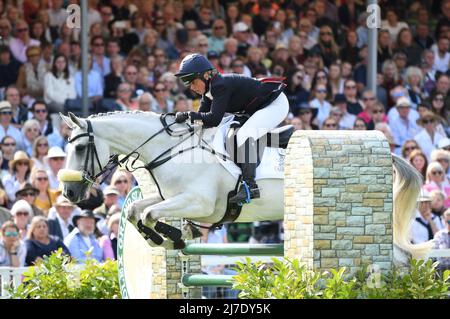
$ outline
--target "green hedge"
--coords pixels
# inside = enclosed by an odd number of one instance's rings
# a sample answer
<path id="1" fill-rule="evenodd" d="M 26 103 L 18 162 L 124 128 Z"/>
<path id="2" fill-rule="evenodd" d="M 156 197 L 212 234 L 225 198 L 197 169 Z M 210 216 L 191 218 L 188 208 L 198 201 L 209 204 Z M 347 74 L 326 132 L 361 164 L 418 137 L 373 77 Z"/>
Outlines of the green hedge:
<path id="1" fill-rule="evenodd" d="M 112 299 L 121 298 L 118 277 L 118 273 L 117 262 L 109 260 L 104 263 L 99 263 L 93 259 L 88 259 L 84 265 L 77 264 L 74 259 L 63 254 L 61 248 L 50 256 L 46 257 L 24 273 L 24 281 L 15 289 L 10 291 L 11 298 L 24 299 Z"/>
<path id="2" fill-rule="evenodd" d="M 449 297 L 450 280 L 450 271 L 446 269 L 441 276 L 436 270 L 438 264 L 431 261 L 420 261 L 412 260 L 410 268 L 406 271 L 401 272 L 397 269 L 375 276 L 367 271 L 367 266 L 363 267 L 351 279 L 346 273 L 346 268 L 321 272 L 309 270 L 296 260 L 283 260 L 273 259 L 273 264 L 269 266 L 262 263 L 251 263 L 250 258 L 243 263 L 238 263 L 237 268 L 238 274 L 233 277 L 233 289 L 240 290 L 239 297 L 243 299 L 254 298 L 289 299 L 424 299 L 433 298 L 440 299 Z"/>

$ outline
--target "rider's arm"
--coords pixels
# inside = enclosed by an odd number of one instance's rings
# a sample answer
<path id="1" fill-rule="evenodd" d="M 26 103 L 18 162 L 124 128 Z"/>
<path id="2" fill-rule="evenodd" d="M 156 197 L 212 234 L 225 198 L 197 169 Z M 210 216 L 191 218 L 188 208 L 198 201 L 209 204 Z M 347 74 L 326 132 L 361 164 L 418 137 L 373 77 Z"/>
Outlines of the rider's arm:
<path id="1" fill-rule="evenodd" d="M 205 126 L 211 127 L 215 127 L 219 125 L 223 117 L 230 99 L 231 94 L 230 90 L 226 88 L 224 84 L 220 84 L 212 88 L 212 92 L 213 98 L 211 105 L 211 110 L 208 112 L 190 112 L 190 116 L 192 121 L 201 120 Z"/>

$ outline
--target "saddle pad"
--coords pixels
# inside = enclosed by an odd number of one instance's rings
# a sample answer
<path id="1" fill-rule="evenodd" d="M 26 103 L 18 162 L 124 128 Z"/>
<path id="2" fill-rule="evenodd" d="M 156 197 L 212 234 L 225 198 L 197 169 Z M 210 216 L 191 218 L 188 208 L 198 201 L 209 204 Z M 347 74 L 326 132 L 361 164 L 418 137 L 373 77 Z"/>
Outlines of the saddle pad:
<path id="1" fill-rule="evenodd" d="M 256 168 L 256 180 L 269 178 L 284 179 L 284 168 L 285 150 L 280 148 L 265 147 L 260 165 Z M 215 151 L 223 154 L 230 155 L 225 151 L 226 135 L 231 124 L 235 123 L 233 114 L 224 118 L 216 130 L 211 130 L 211 135 L 215 131 L 214 137 L 211 146 Z M 224 160 L 217 154 L 217 158 L 221 165 L 236 179 L 242 174 L 241 170 L 232 160 Z"/>

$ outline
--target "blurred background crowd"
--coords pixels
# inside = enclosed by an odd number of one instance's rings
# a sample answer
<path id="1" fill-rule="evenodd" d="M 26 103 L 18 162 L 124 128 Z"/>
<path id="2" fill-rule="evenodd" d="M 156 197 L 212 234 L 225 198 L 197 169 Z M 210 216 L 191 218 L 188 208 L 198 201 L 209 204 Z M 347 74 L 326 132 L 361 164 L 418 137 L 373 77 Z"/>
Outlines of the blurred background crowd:
<path id="1" fill-rule="evenodd" d="M 90 114 L 109 111 L 132 110 L 164 112 L 198 110 L 200 98 L 187 90 L 174 76 L 183 57 L 193 51 L 205 55 L 221 73 L 238 73 L 250 77 L 283 76 L 287 85 L 285 92 L 290 102 L 290 113 L 284 122 L 302 130 L 379 130 L 385 134 L 393 152 L 407 159 L 423 176 L 424 184 L 410 238 L 416 244 L 436 237 L 436 248 L 449 248 L 450 209 L 450 69 L 450 0 L 380 0 L 382 22 L 378 34 L 377 89 L 373 92 L 366 87 L 368 55 L 367 13 L 365 3 L 357 0 L 108 0 L 89 0 L 89 64 L 88 85 Z M 127 193 L 136 182 L 128 172 L 117 170 L 105 186 L 91 191 L 89 199 L 76 206 L 61 196 L 57 173 L 64 166 L 67 139 L 72 130 L 58 117 L 58 112 L 81 114 L 81 65 L 80 30 L 68 23 L 67 5 L 79 3 L 75 0 L 0 0 L 0 149 L 1 182 L 0 189 L 0 266 L 16 266 L 31 265 L 38 259 L 59 247 L 83 262 L 87 252 L 95 259 L 116 258 L 117 236 L 120 210 Z M 274 243 L 283 241 L 280 223 L 263 223 L 232 225 L 218 233 L 205 234 L 204 240 L 212 242 L 241 241 Z"/>

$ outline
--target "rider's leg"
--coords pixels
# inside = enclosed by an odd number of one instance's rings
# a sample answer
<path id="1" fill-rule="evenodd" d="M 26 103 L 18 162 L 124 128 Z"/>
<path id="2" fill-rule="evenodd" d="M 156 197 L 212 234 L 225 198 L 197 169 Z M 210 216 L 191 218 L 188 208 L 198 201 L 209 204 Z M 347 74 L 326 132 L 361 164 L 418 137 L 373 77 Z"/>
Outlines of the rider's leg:
<path id="1" fill-rule="evenodd" d="M 241 187 L 237 194 L 230 199 L 230 203 L 244 203 L 248 196 L 247 191 L 249 191 L 250 198 L 259 198 L 259 190 L 255 180 L 255 176 L 257 164 L 256 159 L 256 154 L 257 150 L 256 145 L 256 141 L 282 122 L 288 114 L 289 110 L 289 103 L 284 93 L 281 93 L 279 97 L 266 107 L 254 113 L 240 129 L 237 134 L 238 156 L 238 161 L 241 165 L 243 181 L 247 184 L 248 188 Z"/>

